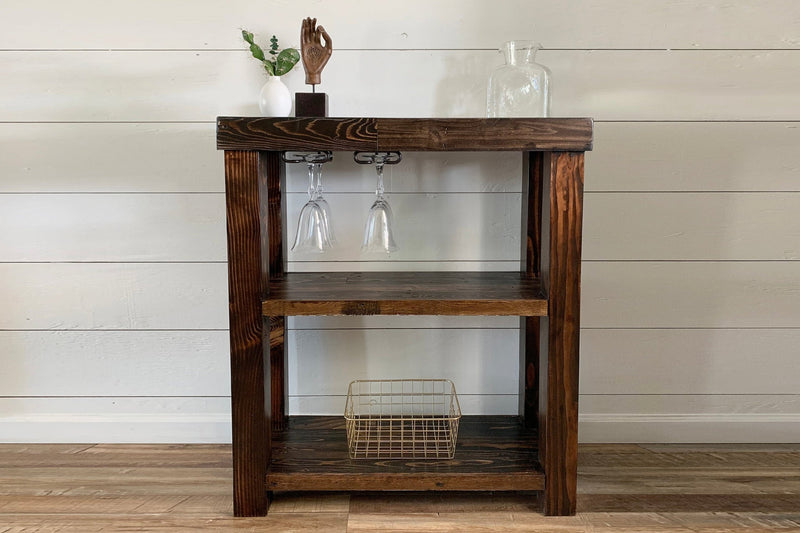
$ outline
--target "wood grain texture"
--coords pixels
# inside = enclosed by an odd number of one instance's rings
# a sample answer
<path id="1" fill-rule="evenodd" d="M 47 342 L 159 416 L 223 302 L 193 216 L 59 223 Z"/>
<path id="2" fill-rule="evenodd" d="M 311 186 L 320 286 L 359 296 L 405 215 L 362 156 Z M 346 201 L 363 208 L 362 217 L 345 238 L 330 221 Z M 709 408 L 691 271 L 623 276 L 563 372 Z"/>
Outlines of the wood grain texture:
<path id="1" fill-rule="evenodd" d="M 363 493 L 331 492 L 275 493 L 268 518 L 232 518 L 230 446 L 186 445 L 0 445 L 0 531 L 56 531 L 68 533 L 134 530 L 174 532 L 251 530 L 264 531 L 449 531 L 461 533 L 556 531 L 563 533 L 649 531 L 708 533 L 756 531 L 794 531 L 800 528 L 800 494 L 797 469 L 800 445 L 580 445 L 577 517 L 542 517 L 529 492 L 421 492 Z"/>
<path id="2" fill-rule="evenodd" d="M 270 279 L 281 279 L 286 271 L 286 258 L 284 250 L 284 243 L 286 239 L 286 207 L 284 199 L 286 188 L 286 164 L 281 160 L 280 152 L 259 152 L 259 201 L 261 229 L 262 284 L 266 288 Z"/>
<path id="3" fill-rule="evenodd" d="M 524 152 L 522 158 L 521 243 L 521 250 L 523 274 L 528 278 L 537 279 L 541 277 L 541 260 L 543 171 L 544 155 L 540 152 Z M 537 422 L 539 399 L 539 377 L 540 319 L 536 317 L 520 317 L 520 327 L 519 414 L 526 425 L 535 426 Z"/>
<path id="4" fill-rule="evenodd" d="M 227 206 L 229 295 L 231 354 L 231 392 L 233 435 L 233 477 L 234 511 L 237 516 L 258 516 L 266 514 L 269 502 L 262 483 L 270 457 L 270 411 L 265 403 L 269 400 L 270 365 L 264 363 L 270 352 L 269 342 L 263 343 L 264 327 L 260 306 L 264 293 L 262 269 L 261 222 L 259 203 L 259 153 L 227 151 L 225 156 L 226 200 Z"/>
<path id="5" fill-rule="evenodd" d="M 375 151 L 377 147 L 377 136 L 375 119 L 367 118 L 281 118 L 255 117 L 218 117 L 217 122 L 217 148 L 227 150 L 336 150 Z"/>
<path id="6" fill-rule="evenodd" d="M 330 272 L 326 273 L 288 273 L 283 280 L 271 281 L 268 298 L 263 302 L 264 315 L 375 315 L 379 314 L 476 315 L 540 315 L 546 311 L 546 299 L 537 280 L 524 277 L 518 272 Z"/>
<path id="7" fill-rule="evenodd" d="M 286 316 L 268 316 L 269 323 L 270 378 L 271 382 L 270 406 L 273 429 L 283 429 L 288 411 L 288 388 L 287 379 L 288 351 L 286 343 Z"/>
<path id="8" fill-rule="evenodd" d="M 378 149 L 383 150 L 432 151 L 509 151 L 574 150 L 579 151 L 592 149 L 593 120 L 586 118 L 550 118 L 434 119 L 399 119 L 377 118 L 376 122 Z"/>
<path id="9" fill-rule="evenodd" d="M 150 516 L 138 514 L 117 516 L 109 515 L 98 516 L 90 514 L 80 515 L 45 513 L 37 515 L 21 514 L 9 514 L 5 517 L 10 528 L 2 532 L 55 531 L 62 533 L 113 532 L 133 531 L 153 533 L 196 533 L 200 531 L 227 533 L 234 531 L 257 531 L 261 533 L 311 532 L 328 533 L 347 533 L 347 513 L 278 513 L 267 521 L 262 518 L 233 518 L 226 513 L 218 512 L 211 518 L 204 516 L 179 516 L 175 518 L 168 516 Z"/>
<path id="10" fill-rule="evenodd" d="M 584 154 L 574 152 L 548 155 L 550 189 L 549 200 L 549 220 L 542 219 L 549 227 L 549 257 L 542 277 L 548 280 L 549 298 L 548 320 L 541 322 L 547 325 L 549 351 L 542 351 L 539 357 L 548 359 L 546 365 L 540 365 L 540 383 L 547 381 L 543 396 L 546 400 L 540 404 L 540 434 L 541 458 L 546 476 L 543 510 L 546 515 L 573 515 L 576 507 L 578 403 L 578 371 L 580 320 L 580 280 Z"/>
<path id="11" fill-rule="evenodd" d="M 285 200 L 286 182 L 286 164 L 281 160 L 279 152 L 259 152 L 259 201 L 261 224 L 261 257 L 262 287 L 268 291 L 270 279 L 282 279 L 287 269 L 286 265 L 287 261 L 284 244 L 286 240 L 286 204 Z M 271 417 L 273 428 L 278 429 L 283 427 L 286 415 L 286 399 L 288 392 L 286 380 L 287 349 L 284 342 L 285 315 L 269 316 L 265 326 L 269 332 L 270 402 Z"/>
<path id="12" fill-rule="evenodd" d="M 254 150 L 310 150 L 317 149 L 338 150 L 465 151 L 572 150 L 591 150 L 593 122 L 589 118 L 475 119 L 458 118 L 448 119 L 360 118 L 290 118 L 218 117 L 217 149 Z"/>
<path id="13" fill-rule="evenodd" d="M 273 444 L 273 461 L 267 476 L 267 488 L 271 490 L 539 490 L 543 487 L 543 477 L 536 459 L 535 430 L 524 429 L 516 417 L 500 416 L 486 417 L 462 417 L 460 425 L 455 460 L 349 460 L 344 420 L 340 417 L 290 417 L 286 432 L 275 433 Z"/>

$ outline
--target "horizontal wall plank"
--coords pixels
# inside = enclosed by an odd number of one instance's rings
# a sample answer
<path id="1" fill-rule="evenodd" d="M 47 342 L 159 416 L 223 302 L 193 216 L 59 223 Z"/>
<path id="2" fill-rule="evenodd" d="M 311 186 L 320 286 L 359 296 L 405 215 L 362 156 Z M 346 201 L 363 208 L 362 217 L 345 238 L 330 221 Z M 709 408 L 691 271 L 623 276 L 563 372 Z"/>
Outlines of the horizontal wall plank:
<path id="1" fill-rule="evenodd" d="M 722 327 L 743 328 L 766 327 L 800 327 L 800 262 L 589 262 L 582 265 L 582 288 L 581 323 L 583 327 L 601 328 L 658 327 L 665 328 Z"/>
<path id="2" fill-rule="evenodd" d="M 210 122 L 206 124 L 182 123 L 175 124 L 119 123 L 60 124 L 56 123 L 0 124 L 0 173 L 4 178 L 0 184 L 1 192 L 224 192 L 223 155 L 215 149 L 215 125 Z"/>
<path id="3" fill-rule="evenodd" d="M 203 51 L 119 52 L 70 51 L 49 53 L 0 51 L 0 67 L 11 76 L 0 88 L 0 97 L 16 103 L 0 110 L 0 121 L 28 122 L 45 121 L 132 121 L 136 122 L 159 121 L 214 121 L 217 115 L 259 114 L 256 99 L 264 80 L 257 63 L 244 52 Z M 284 77 L 294 91 L 303 83 L 302 71 L 295 71 Z M 11 83 L 11 77 L 19 78 Z"/>
<path id="4" fill-rule="evenodd" d="M 616 193 L 588 194 L 585 200 L 583 258 L 589 260 L 800 260 L 800 218 L 796 216 L 800 209 L 800 193 L 771 193 L 695 193 L 677 194 L 655 193 Z"/>
<path id="5" fill-rule="evenodd" d="M 585 443 L 631 442 L 678 443 L 795 443 L 800 436 L 800 395 L 744 395 L 617 394 L 613 395 L 580 395 L 579 440 Z"/>
<path id="6" fill-rule="evenodd" d="M 786 370 L 794 367 L 797 357 L 797 347 L 800 343 L 800 329 L 774 330 L 732 329 L 667 330 L 584 330 L 581 334 L 581 394 L 588 394 L 708 394 L 746 395 L 757 394 L 791 394 L 800 396 L 800 386 L 794 373 Z"/>
<path id="7" fill-rule="evenodd" d="M 481 395 L 464 394 L 458 393 L 459 404 L 463 415 L 503 415 L 516 414 L 518 409 L 518 400 L 516 394 L 496 395 L 485 394 Z M 312 396 L 289 396 L 288 405 L 290 415 L 312 415 L 343 416 L 346 399 L 346 395 L 316 395 Z"/>
<path id="8" fill-rule="evenodd" d="M 87 264 L 65 263 L 8 263 L 0 265 L 0 300 L 14 304 L 0 306 L 0 329 L 224 329 L 228 326 L 227 265 L 223 263 L 206 264 L 200 263 L 168 264 L 121 263 L 113 264 L 93 263 Z"/>
<path id="9" fill-rule="evenodd" d="M 0 194 L 0 233 L 6 235 L 0 261 L 226 261 L 223 194 Z M 800 222 L 793 215 L 800 210 L 800 194 L 772 193 L 698 193 L 676 194 L 650 193 L 607 193 L 587 195 L 585 213 L 584 260 L 795 260 L 800 258 Z M 403 194 L 389 194 L 395 217 L 395 231 L 400 250 L 388 259 L 403 261 L 514 261 L 518 256 L 519 223 L 514 213 L 519 212 L 519 194 Z M 369 194 L 328 194 L 337 241 L 335 248 L 323 254 L 289 254 L 290 261 L 343 261 L 384 260 L 388 258 L 360 252 L 364 220 L 374 197 Z M 293 240 L 300 209 L 308 198 L 303 192 L 288 195 L 289 236 Z"/>
<path id="10" fill-rule="evenodd" d="M 27 261 L 226 261 L 225 206 L 224 194 L 0 194 L 0 233 L 5 236 L 0 252 L 0 261 L 22 262 Z"/>
<path id="11" fill-rule="evenodd" d="M 229 341 L 227 331 L 0 331 L 0 343 L 3 347 L 3 371 L 0 375 L 0 389 L 7 396 L 230 396 L 229 359 Z"/>
<path id="12" fill-rule="evenodd" d="M 225 261 L 227 256 L 225 243 L 224 200 L 223 194 L 77 194 L 61 195 L 39 194 L 0 194 L 0 232 L 8 236 L 0 253 L 0 261 Z M 396 239 L 400 248 L 390 259 L 404 261 L 497 260 L 512 261 L 519 256 L 517 243 L 519 236 L 519 194 L 448 194 L 407 194 L 389 195 L 395 218 Z M 386 260 L 388 256 L 362 253 L 360 249 L 364 225 L 374 194 L 328 194 L 338 244 L 325 254 L 289 253 L 289 260 L 319 261 Z M 289 243 L 293 242 L 300 210 L 307 199 L 306 193 L 288 194 L 287 200 Z"/>
<path id="13" fill-rule="evenodd" d="M 520 211 L 520 194 L 387 194 L 394 218 L 393 228 L 398 251 L 391 254 L 391 261 L 499 260 L 511 261 L 519 259 Z M 375 199 L 374 193 L 327 195 L 337 243 L 332 249 L 321 254 L 288 252 L 288 261 L 323 261 L 386 260 L 388 254 L 364 253 L 360 248 L 368 212 Z M 294 242 L 300 211 L 309 198 L 305 193 L 288 194 L 287 207 L 289 246 Z"/>
<path id="14" fill-rule="evenodd" d="M 654 415 L 587 415 L 579 418 L 579 426 L 580 442 L 589 443 L 712 443 L 771 443 L 796 443 L 800 437 L 800 415 L 796 414 L 785 415 L 737 414 L 700 414 L 696 415 L 680 414 Z"/>
<path id="15" fill-rule="evenodd" d="M 0 124 L 0 192 L 224 192 L 222 154 L 214 149 L 215 125 L 201 124 L 92 123 L 88 124 Z M 597 122 L 594 129 L 596 150 L 586 153 L 587 191 L 800 191 L 796 174 L 800 164 L 800 125 L 791 122 L 655 123 L 626 122 L 612 123 Z M 386 167 L 387 188 L 395 192 L 519 192 L 521 188 L 521 159 L 509 153 L 406 153 L 401 164 Z M 350 152 L 336 152 L 333 161 L 324 166 L 324 183 L 326 192 L 371 192 L 375 186 L 375 170 L 369 165 L 354 165 Z M 305 192 L 308 187 L 305 165 L 287 165 L 287 185 L 289 192 Z M 75 157 L 90 152 L 93 157 Z"/>
<path id="16" fill-rule="evenodd" d="M 230 443 L 230 398 L 185 398 L 167 397 L 145 398 L 107 397 L 103 398 L 0 398 L 0 442 L 52 442 L 55 434 L 64 443 L 124 442 L 143 443 Z M 685 396 L 615 395 L 611 396 L 582 396 L 579 435 L 581 442 L 641 442 L 651 435 L 654 442 L 722 442 L 721 436 L 731 442 L 771 442 L 779 442 L 796 434 L 797 424 L 786 424 L 800 409 L 800 396 Z M 317 411 L 341 415 L 342 397 L 318 397 L 289 397 L 289 408 L 302 407 L 299 413 Z M 516 398 L 512 396 L 465 396 L 462 410 L 478 407 L 504 414 L 515 411 Z M 611 419 L 617 413 L 631 413 L 627 418 Z"/>
<path id="17" fill-rule="evenodd" d="M 0 287 L 0 298 L 16 304 L 0 308 L 0 329 L 222 329 L 227 328 L 226 265 L 222 263 L 206 264 L 76 264 L 72 263 L 42 264 L 0 264 L 0 275 L 7 282 Z M 800 286 L 800 262 L 588 262 L 583 265 L 582 326 L 595 328 L 636 327 L 800 327 L 800 307 L 797 296 Z"/>
<path id="18" fill-rule="evenodd" d="M 800 413 L 800 395 L 773 394 L 600 394 L 581 394 L 580 399 L 580 415 L 602 415 L 626 413 L 634 415 L 699 414 L 758 414 L 775 415 Z"/>
<path id="19" fill-rule="evenodd" d="M 600 120 L 800 120 L 800 103 L 793 95 L 793 88 L 800 73 L 800 64 L 795 51 L 712 51 L 702 52 L 665 50 L 656 52 L 591 51 L 582 53 L 553 52 L 541 54 L 543 63 L 553 68 L 553 116 L 590 116 Z"/>
<path id="20" fill-rule="evenodd" d="M 245 51 L 204 51 L 122 52 L 76 51 L 47 53 L 0 51 L 0 66 L 10 80 L 0 88 L 0 98 L 16 103 L 0 111 L 0 121 L 209 121 L 218 116 L 257 115 L 256 98 L 263 81 L 257 66 Z M 603 120 L 800 120 L 800 104 L 795 94 L 798 71 L 797 51 L 655 51 L 623 50 L 576 51 L 552 50 L 541 52 L 541 61 L 554 71 L 552 116 L 585 116 Z M 327 68 L 324 89 L 330 96 L 330 116 L 484 117 L 486 78 L 499 61 L 494 51 L 438 51 L 341 51 Z M 294 71 L 285 77 L 291 91 L 303 90 L 302 72 Z M 367 65 L 392 64 L 392 69 L 373 69 Z"/>
<path id="21" fill-rule="evenodd" d="M 55 441 L 70 443 L 231 443 L 230 398 L 184 398 L 176 397 L 130 398 L 113 396 L 101 398 L 0 398 L 0 442 L 46 443 Z"/>
<path id="22" fill-rule="evenodd" d="M 607 123 L 595 123 L 595 150 L 586 153 L 586 191 L 800 191 L 800 181 L 796 177 L 800 164 L 800 124 L 793 122 L 718 122 L 639 123 L 635 122 Z"/>
<path id="23" fill-rule="evenodd" d="M 581 415 L 625 413 L 646 415 L 676 413 L 699 414 L 705 413 L 714 414 L 746 413 L 759 414 L 794 414 L 800 412 L 800 395 L 721 395 L 673 394 L 661 395 L 638 394 L 588 395 L 582 394 L 580 398 Z M 100 415 L 139 415 L 152 414 L 177 415 L 181 413 L 218 415 L 230 414 L 230 397 L 135 397 L 113 396 L 109 397 L 64 397 L 0 398 L 0 412 L 4 416 L 26 412 L 37 416 L 56 415 L 73 415 L 81 413 L 92 413 Z M 332 405 L 342 403 L 343 395 L 325 396 L 290 396 L 290 402 L 296 405 L 314 405 L 318 398 L 332 398 Z M 483 401 L 502 402 L 507 395 L 483 395 Z M 476 401 L 477 395 L 462 395 Z M 309 411 L 299 411 L 294 414 L 313 414 Z M 101 442 L 98 440 L 88 440 L 83 442 Z M 516 401 L 512 406 L 512 412 L 517 406 Z M 332 410 L 331 414 L 341 414 Z"/>
<path id="24" fill-rule="evenodd" d="M 289 337 L 289 390 L 291 395 L 346 395 L 348 383 L 355 379 L 445 378 L 454 381 L 458 392 L 466 394 L 516 394 L 518 386 L 519 335 L 517 331 L 492 329 L 440 330 L 365 330 L 291 331 Z"/>
<path id="25" fill-rule="evenodd" d="M 165 3 L 154 0 L 115 4 L 94 0 L 73 0 L 68 6 L 44 1 L 6 0 L 0 12 L 9 23 L 0 40 L 0 48 L 49 49 L 76 48 L 133 48 L 140 49 L 240 47 L 242 42 L 237 30 L 243 25 L 264 39 L 275 32 L 283 43 L 298 45 L 300 20 L 313 15 L 328 29 L 337 48 L 495 48 L 511 37 L 536 39 L 552 48 L 797 48 L 800 26 L 792 0 L 753 1 L 732 3 L 722 0 L 713 0 L 700 3 L 665 0 L 634 3 L 623 0 L 590 3 L 573 0 L 555 3 L 544 0 L 498 0 L 489 4 L 481 0 L 447 0 L 434 3 L 417 0 L 407 0 L 401 5 L 391 2 L 371 3 L 367 10 L 361 0 L 341 0 L 334 3 L 239 0 L 227 1 L 224 9 L 187 0 Z M 747 31 L 740 30 L 746 20 Z"/>
<path id="26" fill-rule="evenodd" d="M 437 193 L 456 192 L 471 192 L 492 193 L 521 191 L 521 173 L 522 156 L 515 153 L 471 152 L 437 153 L 433 152 L 402 152 L 402 162 L 396 165 L 389 165 L 384 168 L 384 178 L 387 191 L 408 193 L 413 192 Z M 352 152 L 335 152 L 333 160 L 323 166 L 323 182 L 325 193 L 374 191 L 376 186 L 376 173 L 374 165 L 358 165 L 354 163 Z M 306 164 L 289 164 L 287 168 L 287 191 L 305 193 L 308 188 L 308 176 Z"/>
<path id="27" fill-rule="evenodd" d="M 0 386 L 6 396 L 229 396 L 227 331 L 2 331 L 0 336 L 4 349 L 4 372 L 0 377 Z M 780 330 L 655 330 L 584 330 L 581 335 L 582 365 L 581 393 L 592 396 L 625 394 L 682 395 L 800 395 L 794 374 L 785 370 L 793 365 L 800 329 Z M 289 331 L 291 374 L 298 382 L 291 385 L 290 394 L 305 406 L 319 395 L 342 396 L 350 379 L 380 379 L 388 377 L 449 377 L 456 382 L 458 390 L 473 396 L 504 394 L 516 395 L 512 378 L 516 371 L 518 329 L 369 329 Z M 492 369 L 477 376 L 471 375 L 473 368 Z M 329 414 L 310 410 L 302 414 Z M 299 384 L 300 371 L 307 382 Z"/>

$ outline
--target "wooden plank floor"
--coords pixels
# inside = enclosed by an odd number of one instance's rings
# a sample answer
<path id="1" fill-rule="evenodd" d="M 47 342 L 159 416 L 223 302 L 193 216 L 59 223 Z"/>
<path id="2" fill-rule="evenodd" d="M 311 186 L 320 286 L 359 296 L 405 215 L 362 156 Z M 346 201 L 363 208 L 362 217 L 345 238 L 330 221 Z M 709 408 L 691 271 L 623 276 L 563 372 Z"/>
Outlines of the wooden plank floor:
<path id="1" fill-rule="evenodd" d="M 278 494 L 266 518 L 232 518 L 230 447 L 207 445 L 40 445 L 0 444 L 0 533 L 47 532 L 72 533 L 151 531 L 155 532 L 238 531 L 279 532 L 297 531 L 348 532 L 560 532 L 661 532 L 800 531 L 800 445 L 584 445 L 580 447 L 578 516 L 545 518 L 538 512 L 531 493 L 297 493 Z"/>

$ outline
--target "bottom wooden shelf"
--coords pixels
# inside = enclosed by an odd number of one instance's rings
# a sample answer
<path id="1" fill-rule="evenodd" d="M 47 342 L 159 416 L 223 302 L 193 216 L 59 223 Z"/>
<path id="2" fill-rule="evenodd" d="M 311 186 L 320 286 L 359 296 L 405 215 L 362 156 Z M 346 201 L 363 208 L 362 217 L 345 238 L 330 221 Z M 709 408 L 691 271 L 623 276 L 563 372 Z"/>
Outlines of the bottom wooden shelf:
<path id="1" fill-rule="evenodd" d="M 535 430 L 523 428 L 517 416 L 464 416 L 461 420 L 455 457 L 453 460 L 352 460 L 348 458 L 347 442 L 343 417 L 302 416 L 289 418 L 286 429 L 273 434 L 272 462 L 268 470 L 266 482 L 268 491 L 342 491 L 357 490 L 372 491 L 401 490 L 447 490 L 518 491 L 544 489 L 544 475 L 537 459 L 537 439 Z"/>

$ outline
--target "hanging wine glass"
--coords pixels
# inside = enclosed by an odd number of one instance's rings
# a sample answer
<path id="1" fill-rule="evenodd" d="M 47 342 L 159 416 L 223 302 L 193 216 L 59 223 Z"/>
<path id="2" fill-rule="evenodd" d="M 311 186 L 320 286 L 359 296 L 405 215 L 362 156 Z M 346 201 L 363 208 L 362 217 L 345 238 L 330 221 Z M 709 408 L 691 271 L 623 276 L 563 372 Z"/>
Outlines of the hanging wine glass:
<path id="1" fill-rule="evenodd" d="M 308 191 L 309 199 L 300 212 L 296 236 L 291 250 L 300 253 L 320 253 L 324 252 L 332 247 L 330 208 L 318 189 L 320 181 L 321 169 L 323 163 L 332 159 L 332 152 L 314 152 L 310 153 L 303 153 L 283 154 L 284 161 L 293 163 L 307 162 L 309 184 Z"/>
<path id="2" fill-rule="evenodd" d="M 316 178 L 314 188 L 314 200 L 320 207 L 322 211 L 324 226 L 324 230 L 328 240 L 333 246 L 336 242 L 333 229 L 330 206 L 326 199 L 323 196 L 324 188 L 322 184 L 322 162 L 315 162 L 308 165 L 313 165 L 313 171 L 316 175 Z M 311 168 L 309 171 L 312 172 Z"/>
<path id="3" fill-rule="evenodd" d="M 353 157 L 358 164 L 375 164 L 377 175 L 376 199 L 369 211 L 366 223 L 361 247 L 362 251 L 369 253 L 392 253 L 398 250 L 393 233 L 393 216 L 391 208 L 385 196 L 384 182 L 383 177 L 384 165 L 399 163 L 402 155 L 398 152 L 356 152 Z"/>

